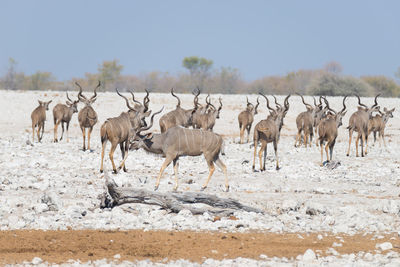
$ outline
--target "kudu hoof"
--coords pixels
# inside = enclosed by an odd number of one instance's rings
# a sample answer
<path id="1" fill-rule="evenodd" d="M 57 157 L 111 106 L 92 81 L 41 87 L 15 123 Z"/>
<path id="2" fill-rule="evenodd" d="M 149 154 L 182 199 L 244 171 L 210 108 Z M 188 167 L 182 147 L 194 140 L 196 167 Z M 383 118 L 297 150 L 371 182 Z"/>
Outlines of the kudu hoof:
<path id="1" fill-rule="evenodd" d="M 100 173 L 103 173 L 105 171 L 101 170 L 100 169 Z"/>
<path id="2" fill-rule="evenodd" d="M 203 191 L 207 188 L 203 186 L 202 186 L 200 190 L 201 191 Z"/>
<path id="3" fill-rule="evenodd" d="M 119 172 L 117 170 L 113 170 L 113 174 L 117 174 Z"/>
<path id="4" fill-rule="evenodd" d="M 158 186 L 155 186 L 154 189 L 154 191 L 157 191 L 158 190 Z"/>
<path id="5" fill-rule="evenodd" d="M 280 167 L 276 167 L 276 169 L 278 172 L 281 168 Z"/>
<path id="6" fill-rule="evenodd" d="M 346 156 L 349 156 L 349 154 L 346 154 Z"/>
<path id="7" fill-rule="evenodd" d="M 230 188 L 228 185 L 226 188 L 226 192 L 229 192 Z"/>

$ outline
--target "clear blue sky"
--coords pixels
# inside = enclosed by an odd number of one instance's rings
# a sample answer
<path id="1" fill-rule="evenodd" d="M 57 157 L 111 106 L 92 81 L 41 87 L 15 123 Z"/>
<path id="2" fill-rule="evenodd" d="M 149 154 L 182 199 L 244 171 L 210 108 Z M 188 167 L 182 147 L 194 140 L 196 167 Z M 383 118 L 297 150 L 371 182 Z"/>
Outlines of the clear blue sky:
<path id="1" fill-rule="evenodd" d="M 17 0 L 1 0 L 0 5 L 0 75 L 4 74 L 8 65 L 8 58 L 13 57 L 18 63 L 18 70 L 30 74 L 39 71 L 51 71 L 60 81 L 76 77 L 83 77 L 85 72 L 96 73 L 99 64 L 106 60 L 119 59 L 124 68 L 123 74 L 136 74 L 156 70 L 174 74 L 186 71 L 182 66 L 182 58 L 194 55 L 213 59 L 215 69 L 222 66 L 238 68 L 246 80 L 250 81 L 266 75 L 285 74 L 292 70 L 322 68 L 328 61 L 336 61 L 343 65 L 343 73 L 357 76 L 381 74 L 391 77 L 400 65 L 400 1 L 350 1 L 346 0 L 336 1 L 229 1 L 225 0 L 195 1 L 106 1 L 72 0 L 67 1 Z"/>

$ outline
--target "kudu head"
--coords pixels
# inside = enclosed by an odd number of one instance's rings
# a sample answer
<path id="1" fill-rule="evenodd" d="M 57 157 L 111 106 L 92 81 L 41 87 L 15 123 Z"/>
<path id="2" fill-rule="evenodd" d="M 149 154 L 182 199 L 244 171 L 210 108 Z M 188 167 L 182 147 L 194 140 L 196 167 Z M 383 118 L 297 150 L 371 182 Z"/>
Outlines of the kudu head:
<path id="1" fill-rule="evenodd" d="M 157 112 L 153 113 L 150 120 L 150 125 L 141 127 L 137 130 L 133 129 L 131 129 L 131 137 L 129 141 L 130 145 L 129 149 L 132 150 L 137 150 L 142 147 L 143 147 L 145 141 L 147 140 L 151 140 L 154 134 L 150 133 L 149 133 L 142 135 L 141 132 L 149 130 L 153 125 L 155 115 L 161 113 L 164 107 L 163 107 Z"/>
<path id="2" fill-rule="evenodd" d="M 66 95 L 68 100 L 66 101 L 66 105 L 71 109 L 73 113 L 77 113 L 78 111 L 77 106 L 79 102 L 79 99 L 74 101 L 68 96 L 68 92 L 66 92 Z"/>
<path id="3" fill-rule="evenodd" d="M 145 127 L 146 125 L 145 118 L 149 116 L 151 112 L 152 111 L 144 111 L 145 109 L 141 106 L 137 107 L 139 108 L 137 110 L 135 106 L 133 107 L 129 104 L 129 100 L 118 91 L 118 89 L 116 89 L 117 94 L 123 98 L 124 98 L 127 106 L 129 110 L 128 109 L 129 118 L 131 122 L 132 125 L 140 125 L 140 127 Z M 133 96 L 133 92 L 129 92 L 132 94 Z"/>
<path id="4" fill-rule="evenodd" d="M 257 103 L 255 107 L 252 103 L 249 102 L 248 97 L 246 97 L 247 103 L 246 111 L 247 110 L 249 112 L 254 114 L 254 115 L 258 114 L 258 107 L 260 103 L 259 102 L 259 97 L 257 97 Z"/>
<path id="5" fill-rule="evenodd" d="M 384 122 L 385 123 L 387 122 L 389 118 L 393 118 L 393 114 L 392 114 L 395 110 L 395 108 L 394 108 L 390 110 L 388 110 L 385 106 L 383 114 L 379 109 L 379 113 L 382 115 L 382 119 Z"/>
<path id="6" fill-rule="evenodd" d="M 47 102 L 39 100 L 38 99 L 39 106 L 43 107 L 46 109 L 44 110 L 49 110 L 49 104 L 53 101 L 51 100 Z"/>
<path id="7" fill-rule="evenodd" d="M 220 96 L 218 99 L 220 105 L 218 109 L 216 109 L 216 107 L 212 104 L 211 103 L 209 99 L 208 105 L 213 109 L 208 112 L 214 112 L 212 113 L 216 115 L 215 116 L 218 120 L 220 117 L 220 112 L 222 108 L 223 104 L 222 103 L 222 99 Z"/>
<path id="8" fill-rule="evenodd" d="M 87 97 L 83 95 L 82 92 L 83 91 L 81 86 L 80 86 L 78 82 L 75 82 L 75 84 L 79 87 L 80 91 L 79 90 L 78 97 L 79 101 L 83 103 L 87 106 L 91 106 L 96 100 L 97 98 L 97 94 L 96 90 L 101 86 L 101 82 L 99 80 L 98 84 L 94 90 L 94 94 L 93 95 L 90 99 L 86 98 Z"/>
<path id="9" fill-rule="evenodd" d="M 330 108 L 328 100 L 325 97 L 323 98 L 327 108 L 333 114 L 328 115 L 328 119 L 330 117 L 335 120 L 336 124 L 336 127 L 339 128 L 342 124 L 342 119 L 347 112 L 346 109 L 345 101 L 348 96 L 346 95 L 343 99 L 343 107 L 341 111 L 339 112 L 337 112 L 331 108 Z"/>
<path id="10" fill-rule="evenodd" d="M 375 96 L 374 103 L 370 108 L 364 104 L 361 103 L 360 98 L 357 94 L 356 96 L 358 99 L 359 108 L 357 109 L 362 110 L 368 113 L 368 118 L 371 119 L 372 117 L 372 113 L 374 112 L 378 112 L 380 108 L 378 105 L 377 100 L 377 98 L 381 95 L 379 94 Z"/>

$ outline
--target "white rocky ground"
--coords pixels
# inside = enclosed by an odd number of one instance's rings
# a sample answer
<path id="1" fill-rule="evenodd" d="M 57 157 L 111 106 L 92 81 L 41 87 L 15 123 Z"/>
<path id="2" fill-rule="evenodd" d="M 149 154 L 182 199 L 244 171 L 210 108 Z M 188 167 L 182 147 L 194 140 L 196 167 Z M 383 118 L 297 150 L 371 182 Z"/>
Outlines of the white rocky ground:
<path id="1" fill-rule="evenodd" d="M 224 135 L 226 155 L 221 157 L 228 167 L 231 189 L 229 193 L 223 192 L 223 172 L 215 172 L 206 192 L 223 197 L 231 197 L 245 204 L 266 210 L 265 215 L 243 212 L 236 212 L 237 221 L 225 219 L 214 222 L 209 214 L 194 216 L 185 210 L 178 214 L 171 214 L 154 206 L 140 205 L 125 205 L 109 210 L 100 210 L 98 197 L 104 190 L 104 178 L 99 174 L 101 148 L 99 130 L 105 118 L 117 116 L 127 109 L 123 100 L 114 93 L 100 93 L 94 106 L 100 118 L 94 129 L 92 139 L 93 152 L 82 152 L 82 136 L 78 126 L 77 113 L 73 116 L 70 128 L 70 142 L 53 143 L 52 109 L 56 103 L 65 101 L 64 92 L 23 92 L 0 91 L 0 103 L 3 108 L 0 120 L 0 201 L 0 229 L 65 229 L 69 226 L 75 229 L 139 229 L 244 231 L 253 230 L 276 232 L 312 232 L 323 231 L 352 234 L 359 232 L 372 232 L 376 233 L 400 231 L 400 99 L 378 98 L 381 107 L 396 108 L 393 119 L 389 120 L 386 131 L 387 148 L 380 148 L 378 144 L 372 146 L 366 158 L 355 157 L 355 147 L 352 143 L 350 158 L 345 156 L 348 143 L 348 133 L 346 129 L 350 115 L 356 110 L 356 100 L 353 96 L 347 101 L 348 111 L 343 121 L 334 151 L 334 160 L 340 161 L 340 166 L 332 170 L 319 166 L 321 152 L 314 146 L 310 148 L 297 148 L 293 146 L 296 132 L 295 117 L 305 109 L 298 96 L 290 97 L 290 109 L 285 121 L 278 149 L 280 158 L 281 170 L 276 171 L 272 146 L 268 145 L 267 171 L 254 173 L 251 168 L 253 151 L 249 144 L 238 145 L 238 113 L 245 108 L 245 95 L 222 95 L 224 107 L 213 131 Z M 133 151 L 127 161 L 128 173 L 110 174 L 120 186 L 128 186 L 152 190 L 163 159 L 141 151 Z M 181 191 L 198 191 L 207 177 L 208 169 L 203 157 L 181 158 L 179 171 Z M 31 140 L 30 113 L 37 105 L 37 99 L 46 100 L 53 99 L 48 112 L 43 143 L 35 142 L 32 147 L 27 140 Z M 172 110 L 177 101 L 169 94 L 150 94 L 150 107 L 154 111 L 165 105 L 164 112 Z M 158 189 L 162 192 L 173 190 L 172 165 L 166 171 Z M 267 116 L 264 100 L 260 99 L 260 112 L 256 116 L 255 123 Z M 183 107 L 190 109 L 193 97 L 189 95 L 181 95 Z M 341 98 L 330 97 L 330 102 L 334 109 L 341 109 Z M 373 102 L 373 98 L 362 98 L 362 102 L 370 106 Z M 111 164 L 107 157 L 105 164 L 107 171 L 111 171 Z M 118 165 L 120 158 L 120 152 L 116 151 L 115 158 Z M 158 119 L 152 128 L 159 132 Z M 312 102 L 310 97 L 306 97 L 307 102 Z M 255 102 L 255 95 L 249 98 Z M 142 100 L 143 94 L 137 94 Z M 280 259 L 276 262 L 286 263 Z"/>

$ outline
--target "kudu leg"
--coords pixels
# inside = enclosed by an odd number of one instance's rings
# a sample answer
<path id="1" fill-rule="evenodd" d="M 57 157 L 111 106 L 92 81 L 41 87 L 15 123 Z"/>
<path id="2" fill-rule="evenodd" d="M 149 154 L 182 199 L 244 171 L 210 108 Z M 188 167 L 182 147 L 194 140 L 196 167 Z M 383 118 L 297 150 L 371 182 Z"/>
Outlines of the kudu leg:
<path id="1" fill-rule="evenodd" d="M 273 142 L 275 155 L 276 159 L 276 170 L 279 170 L 280 169 L 279 164 L 278 152 L 277 148 L 278 146 L 278 142 L 276 141 L 277 142 Z"/>
<path id="2" fill-rule="evenodd" d="M 105 149 L 107 144 L 107 140 L 104 140 L 102 143 L 101 159 L 100 173 L 103 173 L 104 167 L 103 169 L 104 155 Z"/>
<path id="3" fill-rule="evenodd" d="M 86 139 L 86 131 L 84 127 L 81 127 L 81 129 L 83 137 L 83 151 L 87 150 L 86 149 L 85 143 Z"/>
<path id="4" fill-rule="evenodd" d="M 263 165 L 262 156 L 264 152 L 264 158 L 266 157 L 266 144 L 263 142 L 262 141 L 260 151 L 258 152 L 260 167 L 260 171 L 264 171 L 265 169 L 265 161 L 264 159 L 264 164 Z"/>
<path id="5" fill-rule="evenodd" d="M 229 192 L 229 185 L 227 173 L 227 168 L 225 164 L 220 160 L 222 159 L 217 158 L 215 162 L 218 167 L 222 170 L 225 176 L 225 182 L 226 192 Z"/>
<path id="6" fill-rule="evenodd" d="M 300 146 L 301 131 L 297 131 L 299 132 L 297 133 L 295 142 L 294 146 L 297 147 L 299 144 Z"/>
<path id="7" fill-rule="evenodd" d="M 57 142 L 58 142 L 58 132 L 57 134 L 58 127 L 60 122 L 57 121 L 54 126 L 54 140 L 52 141 Z"/>
<path id="8" fill-rule="evenodd" d="M 109 153 L 109 157 L 112 164 L 113 172 L 115 175 L 117 172 L 116 167 L 113 159 L 113 155 L 117 146 L 117 143 L 112 143 L 112 145 Z"/>
<path id="9" fill-rule="evenodd" d="M 357 135 L 356 143 L 355 141 L 356 149 L 356 157 L 359 157 L 358 150 L 359 140 L 361 139 L 361 135 L 359 132 Z"/>
<path id="10" fill-rule="evenodd" d="M 209 169 L 209 173 L 208 177 L 206 181 L 201 188 L 201 192 L 202 191 L 207 187 L 212 175 L 213 175 L 214 171 L 215 171 L 215 167 L 213 161 L 211 160 L 207 160 L 207 162 Z"/>
<path id="11" fill-rule="evenodd" d="M 41 126 L 39 123 L 37 130 L 38 143 L 39 142 L 41 142 L 40 133 Z"/>
<path id="12" fill-rule="evenodd" d="M 350 152 L 350 148 L 352 140 L 353 132 L 353 130 L 351 129 L 349 129 L 349 144 L 347 152 L 347 154 L 345 155 L 349 156 Z"/>
<path id="13" fill-rule="evenodd" d="M 175 180 L 175 185 L 173 189 L 175 191 L 177 191 L 178 185 L 178 171 L 179 165 L 178 158 L 175 158 L 173 161 L 173 165 Z"/>
<path id="14" fill-rule="evenodd" d="M 242 125 L 240 129 L 240 144 L 243 144 L 244 134 L 245 127 Z"/>
<path id="15" fill-rule="evenodd" d="M 168 165 L 172 162 L 174 158 L 170 157 L 167 156 L 167 157 L 163 163 L 160 170 L 159 175 L 158 175 L 156 183 L 155 188 L 154 190 L 156 191 L 157 190 L 159 186 L 160 180 L 166 167 L 168 167 Z"/>
<path id="16" fill-rule="evenodd" d="M 247 143 L 249 143 L 249 138 L 252 124 L 251 124 L 247 126 Z"/>
<path id="17" fill-rule="evenodd" d="M 123 168 L 124 172 L 127 172 L 126 165 L 125 167 L 125 162 L 128 156 L 128 152 L 127 147 L 129 147 L 127 143 L 123 144 L 125 143 L 120 143 L 120 147 L 122 156 L 122 161 L 118 169 L 118 171 Z"/>
<path id="18" fill-rule="evenodd" d="M 368 136 L 364 134 L 362 135 L 363 139 L 363 142 L 366 143 L 366 146 L 364 155 L 367 155 L 368 153 Z"/>
<path id="19" fill-rule="evenodd" d="M 361 156 L 364 157 L 366 153 L 364 153 L 365 136 L 362 132 L 361 137 Z"/>
<path id="20" fill-rule="evenodd" d="M 61 122 L 62 132 L 62 136 L 61 134 L 60 142 L 63 138 L 64 130 L 64 122 Z"/>
<path id="21" fill-rule="evenodd" d="M 320 143 L 320 147 L 321 157 L 321 162 L 320 166 L 323 167 L 323 142 L 321 139 Z"/>
<path id="22" fill-rule="evenodd" d="M 32 143 L 34 143 L 35 130 L 35 126 L 33 124 L 32 126 Z"/>
<path id="23" fill-rule="evenodd" d="M 254 151 L 253 158 L 253 162 L 252 169 L 254 173 L 255 170 L 255 164 L 257 151 L 258 141 L 256 140 L 254 140 Z"/>
<path id="24" fill-rule="evenodd" d="M 333 157 L 333 149 L 335 144 L 335 140 L 329 145 L 330 155 L 330 161 L 332 161 Z"/>
<path id="25" fill-rule="evenodd" d="M 71 122 L 67 122 L 66 124 L 66 128 L 67 142 L 69 142 L 69 123 Z"/>
<path id="26" fill-rule="evenodd" d="M 43 121 L 41 128 L 41 132 L 40 141 L 42 140 L 44 132 L 44 128 L 45 124 Z"/>
<path id="27" fill-rule="evenodd" d="M 331 161 L 330 160 L 328 151 L 329 149 L 329 142 L 327 142 L 325 146 L 325 150 L 327 158 L 327 162 Z"/>
<path id="28" fill-rule="evenodd" d="M 93 127 L 90 127 L 88 131 L 88 150 L 91 151 L 90 146 L 90 139 L 91 133 L 93 129 Z"/>

